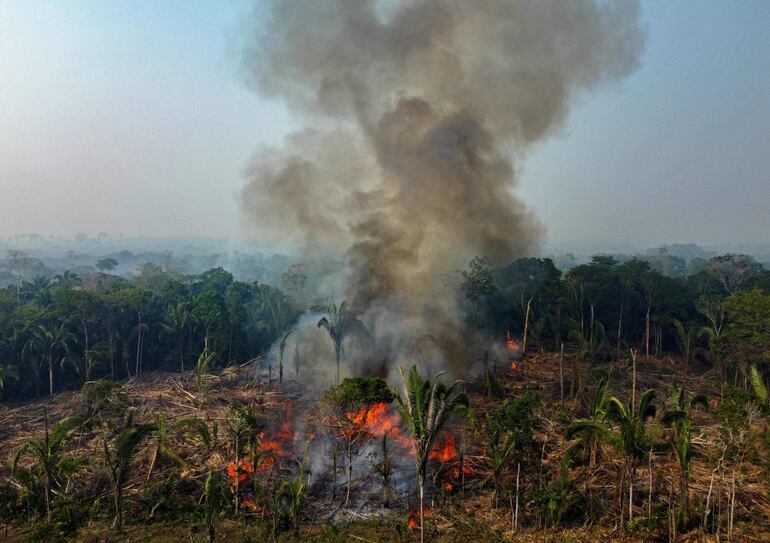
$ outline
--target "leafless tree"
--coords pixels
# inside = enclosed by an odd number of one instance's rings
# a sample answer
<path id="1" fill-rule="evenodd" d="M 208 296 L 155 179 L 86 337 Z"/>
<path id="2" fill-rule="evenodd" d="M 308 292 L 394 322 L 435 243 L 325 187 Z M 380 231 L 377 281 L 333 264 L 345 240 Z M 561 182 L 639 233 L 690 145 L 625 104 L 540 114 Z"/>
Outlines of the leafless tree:
<path id="1" fill-rule="evenodd" d="M 760 273 L 762 270 L 762 265 L 748 255 L 742 255 L 729 254 L 720 256 L 711 259 L 705 268 L 705 271 L 720 281 L 727 294 L 732 294 L 738 286 Z"/>
<path id="2" fill-rule="evenodd" d="M 707 294 L 698 297 L 695 301 L 695 307 L 702 315 L 708 319 L 711 324 L 715 335 L 720 335 L 726 315 L 724 304 L 724 297 L 712 294 Z"/>
<path id="3" fill-rule="evenodd" d="M 26 273 L 28 273 L 32 263 L 32 259 L 25 253 L 16 249 L 11 249 L 7 251 L 6 264 L 10 272 L 16 277 L 17 303 L 20 302 L 20 295 L 22 279 Z"/>

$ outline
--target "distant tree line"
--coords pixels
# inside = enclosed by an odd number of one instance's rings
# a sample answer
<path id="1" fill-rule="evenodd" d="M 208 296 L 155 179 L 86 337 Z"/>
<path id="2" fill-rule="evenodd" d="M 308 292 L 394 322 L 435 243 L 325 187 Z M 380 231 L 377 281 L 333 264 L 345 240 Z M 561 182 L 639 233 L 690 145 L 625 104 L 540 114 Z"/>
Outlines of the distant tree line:
<path id="1" fill-rule="evenodd" d="M 219 267 L 197 275 L 186 275 L 151 264 L 144 265 L 132 280 L 108 274 L 112 261 L 99 262 L 102 271 L 83 277 L 68 270 L 51 279 L 41 276 L 19 281 L 0 291 L 0 388 L 3 399 L 35 397 L 74 387 L 98 378 L 122 379 L 134 377 L 153 370 L 180 371 L 193 369 L 203 349 L 214 354 L 210 363 L 224 366 L 233 361 L 246 361 L 264 352 L 299 316 L 294 300 L 278 288 L 256 282 L 235 281 L 231 273 Z M 15 250 L 7 255 L 7 267 L 23 265 L 24 256 Z"/>
<path id="2" fill-rule="evenodd" d="M 635 349 L 640 355 L 659 357 L 669 354 L 682 355 L 687 366 L 716 367 L 724 379 L 747 385 L 750 365 L 770 362 L 770 272 L 750 257 L 743 255 L 726 255 L 711 258 L 699 272 L 683 277 L 671 277 L 656 270 L 646 261 L 634 259 L 621 263 L 611 256 L 596 256 L 588 263 L 576 266 L 563 275 L 550 259 L 524 258 L 495 270 L 482 258 L 475 258 L 462 275 L 463 305 L 468 322 L 495 336 L 503 337 L 509 330 L 520 337 L 527 350 L 559 350 L 564 343 L 577 349 L 579 357 L 591 361 L 611 359 Z"/>

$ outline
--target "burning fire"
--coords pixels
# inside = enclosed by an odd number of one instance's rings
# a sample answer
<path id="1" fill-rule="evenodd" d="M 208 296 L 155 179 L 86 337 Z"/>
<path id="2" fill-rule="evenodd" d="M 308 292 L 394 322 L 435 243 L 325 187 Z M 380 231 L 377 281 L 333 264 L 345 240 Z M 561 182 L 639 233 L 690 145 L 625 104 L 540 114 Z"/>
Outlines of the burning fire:
<path id="1" fill-rule="evenodd" d="M 248 508 L 250 509 L 255 513 L 259 513 L 263 512 L 263 508 L 259 506 L 256 502 L 250 498 L 245 498 L 242 503 L 243 506 Z"/>
<path id="2" fill-rule="evenodd" d="M 291 426 L 291 414 L 287 411 L 286 418 L 272 438 L 267 438 L 265 432 L 259 433 L 260 444 L 257 451 L 261 454 L 254 464 L 249 458 L 242 458 L 237 467 L 234 462 L 230 462 L 227 467 L 227 472 L 232 486 L 246 481 L 256 471 L 268 469 L 275 463 L 276 459 L 290 457 L 293 453 L 294 432 Z"/>
<path id="3" fill-rule="evenodd" d="M 420 517 L 419 510 L 409 512 L 407 520 L 407 528 L 412 529 L 418 529 Z M 427 517 L 431 514 L 431 508 L 425 507 L 423 511 L 424 516 Z"/>
<path id="4" fill-rule="evenodd" d="M 518 351 L 519 350 L 519 346 L 515 340 L 511 337 L 510 331 L 507 331 L 507 337 L 506 344 L 508 348 L 509 349 L 513 351 Z"/>
<path id="5" fill-rule="evenodd" d="M 242 459 L 238 467 L 237 468 L 234 462 L 229 463 L 227 470 L 232 486 L 234 486 L 239 482 L 243 482 L 247 480 L 250 474 L 252 474 L 254 470 L 252 463 L 246 459 Z"/>
<path id="6" fill-rule="evenodd" d="M 509 350 L 515 352 L 519 352 L 520 348 L 517 342 L 513 339 L 509 330 L 508 329 L 507 334 L 506 345 Z M 518 368 L 518 364 L 512 360 L 511 363 L 511 370 L 515 370 Z"/>
<path id="7" fill-rule="evenodd" d="M 441 484 L 441 488 L 445 493 L 449 493 L 455 490 L 462 475 L 471 475 L 475 473 L 472 468 L 464 462 L 461 462 L 458 453 L 455 442 L 455 436 L 450 434 L 438 445 L 433 448 L 429 454 L 429 459 L 440 463 L 439 472 Z"/>
<path id="8" fill-rule="evenodd" d="M 283 458 L 290 457 L 293 453 L 293 444 L 295 435 L 291 425 L 291 412 L 287 409 L 286 417 L 279 429 L 272 438 L 266 438 L 265 432 L 260 432 L 259 437 L 261 442 L 260 451 L 268 453 L 274 457 Z M 262 465 L 267 462 L 260 463 L 260 468 L 267 467 L 273 463 L 274 459 L 267 465 Z"/>
<path id="9" fill-rule="evenodd" d="M 354 431 L 366 431 L 372 434 L 372 436 L 380 438 L 387 434 L 389 439 L 396 443 L 403 449 L 411 449 L 411 443 L 408 437 L 401 432 L 399 425 L 399 419 L 397 415 L 389 409 L 389 405 L 383 401 L 372 405 L 364 407 L 356 412 L 352 412 L 346 413 L 347 419 L 356 427 Z"/>
<path id="10" fill-rule="evenodd" d="M 439 446 L 434 447 L 429 454 L 429 460 L 444 462 L 448 462 L 456 459 L 458 455 L 455 445 L 455 440 L 454 436 L 450 434 L 449 436 L 445 438 L 444 442 Z"/>

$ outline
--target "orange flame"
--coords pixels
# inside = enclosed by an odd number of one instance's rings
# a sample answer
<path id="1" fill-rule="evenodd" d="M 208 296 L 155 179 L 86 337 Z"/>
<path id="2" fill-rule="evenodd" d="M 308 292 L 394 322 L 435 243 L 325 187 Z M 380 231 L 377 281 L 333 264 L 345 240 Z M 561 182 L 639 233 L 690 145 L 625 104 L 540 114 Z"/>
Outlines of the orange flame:
<path id="1" fill-rule="evenodd" d="M 389 439 L 396 443 L 403 449 L 411 449 L 411 443 L 409 438 L 400 431 L 398 415 L 391 411 L 388 404 L 384 402 L 380 402 L 370 406 L 366 406 L 355 412 L 346 413 L 346 417 L 355 427 L 351 433 L 366 431 L 376 438 L 380 438 L 387 434 Z"/>
<path id="2" fill-rule="evenodd" d="M 434 447 L 429 454 L 429 459 L 442 462 L 448 462 L 457 458 L 458 454 L 455 445 L 455 439 L 453 435 L 449 435 L 445 439 L 442 445 Z"/>
<path id="3" fill-rule="evenodd" d="M 234 462 L 228 464 L 227 470 L 232 486 L 234 486 L 239 482 L 243 482 L 247 480 L 250 474 L 252 474 L 254 470 L 252 463 L 246 459 L 241 459 L 238 468 Z"/>
<path id="4" fill-rule="evenodd" d="M 414 511 L 410 511 L 408 515 L 407 524 L 407 528 L 411 529 L 415 529 L 419 527 L 419 520 L 420 516 L 419 514 L 419 510 Z M 431 514 L 431 508 L 425 507 L 423 511 L 424 516 L 427 517 Z"/>
<path id="5" fill-rule="evenodd" d="M 260 432 L 259 437 L 261 442 L 260 451 L 269 453 L 274 457 L 283 458 L 290 457 L 293 453 L 293 444 L 295 435 L 291 425 L 291 411 L 287 410 L 286 417 L 276 433 L 270 438 L 266 437 L 265 432 Z M 275 459 L 272 459 L 264 459 L 260 464 L 260 469 L 271 466 Z"/>
<path id="6" fill-rule="evenodd" d="M 507 330 L 507 337 L 506 344 L 509 350 L 518 351 L 519 347 L 517 343 L 512 337 L 509 330 L 508 332 Z"/>

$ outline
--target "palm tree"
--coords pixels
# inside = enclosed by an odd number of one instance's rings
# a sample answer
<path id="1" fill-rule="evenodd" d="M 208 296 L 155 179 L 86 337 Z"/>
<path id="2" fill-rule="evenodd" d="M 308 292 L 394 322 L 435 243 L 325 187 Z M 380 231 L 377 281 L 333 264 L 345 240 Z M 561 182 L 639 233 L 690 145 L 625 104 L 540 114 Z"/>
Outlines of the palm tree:
<path id="1" fill-rule="evenodd" d="M 580 329 L 575 329 L 570 332 L 569 338 L 578 344 L 578 361 L 584 361 L 587 359 L 592 363 L 596 361 L 597 356 L 603 351 L 606 345 L 605 339 L 606 335 L 605 328 L 601 322 L 592 318 L 591 330 L 588 336 L 584 335 Z"/>
<path id="2" fill-rule="evenodd" d="M 60 274 L 57 274 L 54 278 L 57 285 L 66 288 L 70 288 L 79 285 L 83 282 L 78 274 L 69 270 L 67 270 Z"/>
<path id="3" fill-rule="evenodd" d="M 283 368 L 283 357 L 287 340 L 292 332 L 289 328 L 298 315 L 296 308 L 286 296 L 278 290 L 261 284 L 259 288 L 261 299 L 257 313 L 259 317 L 256 323 L 257 329 L 265 330 L 269 336 L 271 342 L 280 337 L 279 350 L 279 382 L 282 382 Z"/>
<path id="4" fill-rule="evenodd" d="M 583 396 L 583 408 L 586 414 L 586 418 L 576 420 L 569 426 L 566 436 L 567 441 L 573 439 L 577 436 L 582 436 L 583 446 L 584 450 L 588 452 L 589 462 L 589 468 L 592 472 L 596 461 L 596 455 L 598 451 L 598 440 L 604 431 L 603 420 L 606 415 L 607 392 L 609 383 L 609 377 L 604 377 L 598 381 L 595 393 L 589 397 Z"/>
<path id="5" fill-rule="evenodd" d="M 328 317 L 322 317 L 318 322 L 318 328 L 325 328 L 333 342 L 335 351 L 336 363 L 336 384 L 339 385 L 340 381 L 340 360 L 344 352 L 343 344 L 346 337 L 353 333 L 359 333 L 364 336 L 368 336 L 368 332 L 362 322 L 356 318 L 354 314 L 348 310 L 345 300 L 338 306 L 333 303 L 327 309 Z"/>
<path id="6" fill-rule="evenodd" d="M 39 301 L 41 305 L 48 306 L 51 300 L 50 295 L 51 282 L 48 278 L 41 276 L 37 276 L 28 282 L 26 281 L 22 284 L 20 292 L 21 298 L 28 301 L 34 300 Z"/>
<path id="7" fill-rule="evenodd" d="M 636 470 L 639 461 L 649 454 L 654 442 L 646 427 L 647 421 L 654 418 L 656 414 L 656 407 L 654 403 L 657 392 L 653 389 L 649 389 L 641 395 L 637 409 L 629 402 L 623 402 L 614 396 L 608 399 L 607 419 L 617 425 L 616 433 L 611 436 L 610 442 L 617 451 L 626 456 L 627 471 L 629 479 L 629 495 L 628 515 L 629 524 L 633 519 L 633 487 Z"/>
<path id="8" fill-rule="evenodd" d="M 130 474 L 131 464 L 141 442 L 153 432 L 157 430 L 157 426 L 150 424 L 135 424 L 133 420 L 134 411 L 130 409 L 127 413 L 123 426 L 118 433 L 110 450 L 106 433 L 103 437 L 103 441 L 105 462 L 107 466 L 112 480 L 115 515 L 113 526 L 119 532 L 122 528 L 122 517 L 123 487 Z"/>
<path id="9" fill-rule="evenodd" d="M 235 512 L 238 513 L 239 507 L 240 466 L 242 442 L 246 438 L 248 445 L 248 449 L 252 456 L 252 460 L 256 461 L 255 454 L 260 442 L 259 437 L 259 431 L 262 423 L 253 411 L 239 403 L 231 403 L 228 407 L 226 414 L 226 423 L 228 432 L 233 441 L 233 445 L 235 457 Z"/>
<path id="10" fill-rule="evenodd" d="M 676 338 L 680 351 L 685 359 L 685 371 L 687 372 L 695 360 L 696 355 L 704 351 L 697 347 L 698 340 L 705 334 L 710 334 L 712 329 L 694 325 L 687 328 L 679 319 L 674 319 L 673 322 L 676 334 Z"/>
<path id="11" fill-rule="evenodd" d="M 208 474 L 204 485 L 203 500 L 208 537 L 208 543 L 214 543 L 216 526 L 215 522 L 216 516 L 222 509 L 226 501 L 224 491 L 224 487 L 221 474 L 210 470 Z"/>
<path id="12" fill-rule="evenodd" d="M 192 312 L 188 304 L 181 302 L 174 305 L 169 305 L 166 318 L 162 324 L 163 330 L 176 337 L 177 347 L 180 363 L 180 371 L 185 372 L 184 359 L 184 342 L 186 337 L 187 331 L 193 320 Z"/>
<path id="13" fill-rule="evenodd" d="M 403 397 L 399 394 L 395 394 L 396 405 L 402 422 L 409 430 L 412 436 L 419 487 L 420 503 L 420 539 L 424 543 L 424 497 L 425 479 L 429 454 L 435 441 L 451 414 L 460 407 L 468 408 L 468 399 L 465 394 L 456 392 L 459 380 L 446 387 L 440 380 L 442 373 L 438 374 L 433 382 L 422 377 L 416 366 L 412 366 L 407 375 L 399 368 L 403 383 Z"/>
<path id="14" fill-rule="evenodd" d="M 492 468 L 494 484 L 494 503 L 496 508 L 497 506 L 500 489 L 500 483 L 504 472 L 516 454 L 517 450 L 517 441 L 515 435 L 511 432 L 502 432 L 501 429 L 490 423 L 488 417 L 489 434 L 488 438 L 487 453 Z"/>
<path id="15" fill-rule="evenodd" d="M 278 502 L 284 504 L 287 510 L 289 521 L 294 525 L 295 537 L 299 541 L 300 533 L 300 516 L 303 508 L 308 498 L 308 493 L 307 476 L 309 473 L 306 467 L 309 442 L 305 450 L 303 460 L 299 467 L 299 471 L 293 479 L 283 481 L 278 491 Z"/>
<path id="16" fill-rule="evenodd" d="M 145 482 L 149 480 L 159 458 L 163 458 L 179 467 L 184 471 L 189 471 L 189 464 L 171 446 L 169 434 L 187 429 L 191 430 L 188 440 L 195 443 L 199 442 L 208 447 L 211 439 L 209 431 L 205 422 L 195 417 L 185 417 L 169 423 L 160 412 L 155 412 L 155 446 Z"/>
<path id="17" fill-rule="evenodd" d="M 633 484 L 638 462 L 650 452 L 655 442 L 654 437 L 647 429 L 647 422 L 656 416 L 656 408 L 654 404 L 657 392 L 651 388 L 641 395 L 638 406 L 634 406 L 631 402 L 624 402 L 613 396 L 606 401 L 607 406 L 603 415 L 600 420 L 582 420 L 572 424 L 567 433 L 567 438 L 571 439 L 577 435 L 591 436 L 608 442 L 616 451 L 625 456 L 626 461 L 619 482 L 619 500 L 621 504 L 621 519 L 622 517 L 622 494 L 626 476 L 629 481 L 629 523 L 633 518 Z"/>
<path id="18" fill-rule="evenodd" d="M 691 432 L 693 423 L 691 416 L 692 409 L 699 405 L 708 409 L 708 398 L 702 394 L 687 394 L 683 387 L 675 385 L 672 397 L 673 403 L 672 408 L 665 413 L 661 420 L 663 424 L 672 427 L 673 431 L 672 445 L 680 466 L 680 505 L 679 522 L 681 527 L 685 527 L 689 520 L 689 498 L 688 485 L 691 466 L 692 450 Z"/>
<path id="19" fill-rule="evenodd" d="M 756 364 L 752 364 L 750 367 L 750 381 L 755 398 L 763 405 L 767 407 L 770 396 L 768 393 L 768 388 Z"/>
<path id="20" fill-rule="evenodd" d="M 62 455 L 62 447 L 73 431 L 84 423 L 83 417 L 73 416 L 65 418 L 49 429 L 47 409 L 44 417 L 45 431 L 42 439 L 34 439 L 27 442 L 19 449 L 13 459 L 12 466 L 12 477 L 18 472 L 18 464 L 21 459 L 27 457 L 31 459 L 34 466 L 32 470 L 36 471 L 43 484 L 47 519 L 51 520 L 51 500 L 54 487 L 59 485 L 59 477 L 72 472 L 79 464 Z"/>
<path id="21" fill-rule="evenodd" d="M 69 332 L 66 321 L 56 324 L 50 321 L 43 324 L 38 324 L 33 328 L 29 346 L 39 352 L 47 362 L 49 378 L 49 396 L 53 397 L 54 381 L 53 373 L 54 363 L 54 357 L 61 352 L 65 353 L 69 351 L 69 345 L 74 339 L 73 335 Z"/>
<path id="22" fill-rule="evenodd" d="M 203 375 L 204 375 L 210 372 L 212 363 L 217 354 L 207 347 L 204 347 L 198 358 L 194 371 L 196 378 L 196 384 L 198 391 L 204 402 L 206 398 L 206 388 L 203 383 Z"/>

